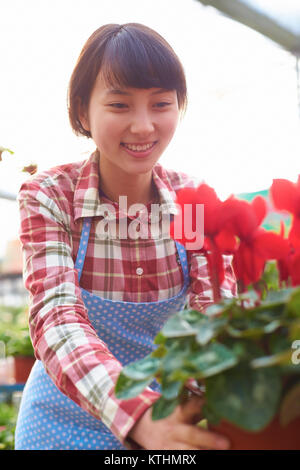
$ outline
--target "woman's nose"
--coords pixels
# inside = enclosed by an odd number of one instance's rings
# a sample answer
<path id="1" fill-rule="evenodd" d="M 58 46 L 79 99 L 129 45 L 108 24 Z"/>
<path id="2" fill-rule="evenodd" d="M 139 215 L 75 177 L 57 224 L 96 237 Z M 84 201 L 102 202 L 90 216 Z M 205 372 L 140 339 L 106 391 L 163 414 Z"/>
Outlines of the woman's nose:
<path id="1" fill-rule="evenodd" d="M 131 124 L 131 131 L 133 134 L 137 134 L 144 135 L 146 136 L 150 134 L 154 131 L 154 127 L 153 116 L 147 111 L 142 111 L 134 114 Z"/>

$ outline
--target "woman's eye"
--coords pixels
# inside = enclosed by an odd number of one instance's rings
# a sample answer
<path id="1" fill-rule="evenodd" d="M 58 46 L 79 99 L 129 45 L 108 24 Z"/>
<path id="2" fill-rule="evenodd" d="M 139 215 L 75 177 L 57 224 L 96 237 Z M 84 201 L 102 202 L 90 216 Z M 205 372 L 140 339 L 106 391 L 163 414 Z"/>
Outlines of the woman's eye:
<path id="1" fill-rule="evenodd" d="M 127 106 L 126 104 L 120 103 L 113 103 L 108 106 L 114 107 L 120 109 L 121 109 Z"/>
<path id="2" fill-rule="evenodd" d="M 127 107 L 128 107 L 128 105 L 123 103 L 119 103 L 119 102 L 117 103 L 112 103 L 107 106 L 109 106 L 118 109 L 123 109 Z M 159 103 L 155 103 L 154 106 L 160 108 L 164 108 L 171 105 L 173 103 L 165 102 L 157 102 Z"/>
<path id="3" fill-rule="evenodd" d="M 166 102 L 160 102 L 156 104 L 156 106 L 162 108 L 167 106 L 171 104 L 172 103 Z"/>

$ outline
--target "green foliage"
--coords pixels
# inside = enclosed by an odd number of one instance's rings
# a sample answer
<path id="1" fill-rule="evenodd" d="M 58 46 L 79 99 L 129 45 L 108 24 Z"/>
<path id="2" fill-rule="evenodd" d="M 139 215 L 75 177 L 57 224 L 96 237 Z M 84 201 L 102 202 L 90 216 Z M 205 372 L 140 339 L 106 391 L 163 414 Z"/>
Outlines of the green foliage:
<path id="1" fill-rule="evenodd" d="M 227 420 L 243 429 L 250 431 L 258 431 L 266 426 L 271 420 L 276 413 L 279 402 L 281 391 L 281 384 L 279 371 L 275 368 L 253 369 L 240 365 L 210 378 L 206 382 L 206 395 L 208 404 L 218 417 Z"/>
<path id="2" fill-rule="evenodd" d="M 0 450 L 14 450 L 14 438 L 17 416 L 17 409 L 12 405 L 5 403 L 0 403 Z"/>
<path id="3" fill-rule="evenodd" d="M 183 399 L 186 394 L 186 381 L 191 378 L 195 379 L 206 388 L 206 401 L 202 413 L 209 423 L 216 423 L 223 418 L 245 430 L 255 432 L 261 430 L 269 423 L 280 408 L 280 402 L 284 399 L 283 378 L 293 376 L 300 384 L 300 365 L 291 364 L 292 340 L 300 331 L 300 288 L 290 288 L 282 290 L 275 289 L 276 279 L 270 275 L 268 283 L 271 288 L 267 289 L 262 299 L 253 291 L 209 307 L 204 315 L 194 310 L 184 309 L 170 318 L 156 337 L 154 343 L 159 346 L 147 357 L 124 368 L 118 379 L 115 396 L 126 399 L 137 395 L 156 378 L 161 384 L 162 394 L 153 407 L 152 418 L 157 419 L 168 416 Z"/>
<path id="4" fill-rule="evenodd" d="M 21 328 L 19 329 L 12 329 L 6 331 L 6 335 L 9 335 L 9 338 L 6 343 L 6 356 L 34 356 L 34 351 L 28 329 L 26 328 Z"/>
<path id="5" fill-rule="evenodd" d="M 34 352 L 29 333 L 27 313 L 27 306 L 17 307 L 0 305 L 0 312 L 1 320 L 0 331 L 0 340 L 5 344 L 6 354 L 8 356 L 34 356 Z"/>

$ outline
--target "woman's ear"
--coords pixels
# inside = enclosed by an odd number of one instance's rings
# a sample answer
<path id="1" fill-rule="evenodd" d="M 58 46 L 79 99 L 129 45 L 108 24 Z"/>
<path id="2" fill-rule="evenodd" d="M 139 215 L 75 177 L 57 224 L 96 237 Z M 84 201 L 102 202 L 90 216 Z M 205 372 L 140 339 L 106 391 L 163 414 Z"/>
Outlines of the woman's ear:
<path id="1" fill-rule="evenodd" d="M 81 99 L 79 97 L 77 101 L 78 111 L 78 117 L 80 121 L 82 126 L 86 131 L 90 131 L 89 121 L 88 117 L 88 113 L 86 107 L 82 105 Z"/>

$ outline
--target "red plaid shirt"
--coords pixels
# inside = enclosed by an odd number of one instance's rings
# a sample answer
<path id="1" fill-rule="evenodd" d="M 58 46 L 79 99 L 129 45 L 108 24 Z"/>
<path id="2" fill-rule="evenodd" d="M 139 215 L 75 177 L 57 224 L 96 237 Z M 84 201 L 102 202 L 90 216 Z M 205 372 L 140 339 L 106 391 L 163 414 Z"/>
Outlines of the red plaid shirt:
<path id="1" fill-rule="evenodd" d="M 89 320 L 87 310 L 82 300 L 77 271 L 74 267 L 78 249 L 84 217 L 92 217 L 91 231 L 80 286 L 94 294 L 107 299 L 134 302 L 151 302 L 171 298 L 181 290 L 183 283 L 183 275 L 173 239 L 159 239 L 119 240 L 108 238 L 99 241 L 97 223 L 103 219 L 103 214 L 100 210 L 100 203 L 114 204 L 115 211 L 110 211 L 110 216 L 119 220 L 124 217 L 129 221 L 128 214 L 119 209 L 118 205 L 107 200 L 99 191 L 101 184 L 99 176 L 99 155 L 96 150 L 87 160 L 59 166 L 33 176 L 22 184 L 18 197 L 21 217 L 20 238 L 23 249 L 24 265 L 23 272 L 25 285 L 30 295 L 29 326 L 36 357 L 43 362 L 47 372 L 61 391 L 88 412 L 103 422 L 125 446 L 132 448 L 132 444 L 126 437 L 137 420 L 159 397 L 158 393 L 148 388 L 136 398 L 129 400 L 118 400 L 114 394 L 114 387 L 122 366 L 97 335 Z M 153 169 L 153 180 L 166 213 L 174 213 L 176 191 L 183 187 L 194 187 L 200 183 L 182 173 L 164 169 L 158 162 Z M 201 310 L 212 301 L 212 293 L 208 278 L 205 258 L 188 252 L 190 282 L 188 297 L 189 306 Z M 226 273 L 222 289 L 224 297 L 236 296 L 236 285 L 229 258 L 224 257 Z M 96 388 L 101 391 L 101 396 L 96 396 L 92 391 Z M 103 372 L 99 375 L 99 364 Z M 97 367 L 97 374 L 92 373 Z M 82 379 L 88 375 L 87 381 Z"/>

